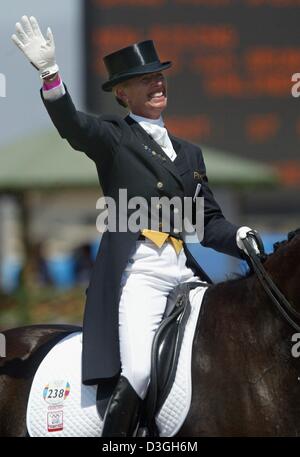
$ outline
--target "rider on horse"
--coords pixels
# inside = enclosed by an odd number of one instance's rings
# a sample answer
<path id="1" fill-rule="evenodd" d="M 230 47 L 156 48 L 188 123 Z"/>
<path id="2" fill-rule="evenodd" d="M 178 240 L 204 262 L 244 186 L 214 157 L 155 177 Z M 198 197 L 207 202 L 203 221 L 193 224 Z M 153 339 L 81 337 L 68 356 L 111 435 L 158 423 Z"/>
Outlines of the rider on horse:
<path id="1" fill-rule="evenodd" d="M 45 39 L 35 18 L 23 16 L 20 23 L 16 23 L 16 34 L 11 38 L 34 66 L 39 70 L 43 83 L 41 93 L 44 104 L 61 137 L 66 139 L 74 149 L 82 151 L 95 162 L 99 178 L 105 197 L 112 197 L 119 209 L 119 190 L 126 189 L 129 198 L 139 196 L 150 202 L 153 197 L 179 198 L 182 203 L 187 196 L 193 199 L 192 221 L 195 215 L 197 198 L 202 197 L 204 201 L 204 225 L 202 245 L 239 258 L 243 258 L 243 240 L 251 229 L 247 227 L 239 227 L 226 220 L 209 187 L 202 152 L 198 146 L 173 136 L 165 129 L 162 114 L 167 105 L 167 83 L 164 72 L 171 66 L 171 62 L 161 62 L 152 41 L 145 41 L 126 47 L 106 56 L 104 62 L 110 78 L 101 86 L 105 92 L 113 92 L 117 100 L 128 112 L 125 118 L 115 115 L 88 115 L 76 110 L 66 87 L 61 79 L 55 57 L 55 47 L 52 33 L 49 28 Z M 83 350 L 82 371 L 83 383 L 92 385 L 100 383 L 104 380 L 114 378 L 116 385 L 106 412 L 102 436 L 132 436 L 136 428 L 141 404 L 146 395 L 149 383 L 151 347 L 154 335 L 162 319 L 168 295 L 175 286 L 183 282 L 210 280 L 186 247 L 184 231 L 176 229 L 175 222 L 177 210 L 174 206 L 170 210 L 170 227 L 164 232 L 161 216 L 157 230 L 149 230 L 153 207 L 147 211 L 148 225 L 137 231 L 116 229 L 106 230 L 103 235 L 88 289 L 83 329 Z"/>

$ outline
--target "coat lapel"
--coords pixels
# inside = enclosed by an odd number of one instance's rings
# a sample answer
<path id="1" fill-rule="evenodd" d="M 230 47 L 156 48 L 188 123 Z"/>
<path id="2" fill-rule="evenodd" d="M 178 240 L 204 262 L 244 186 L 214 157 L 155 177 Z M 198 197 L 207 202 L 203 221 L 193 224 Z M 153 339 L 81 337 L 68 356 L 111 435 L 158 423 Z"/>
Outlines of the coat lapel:
<path id="1" fill-rule="evenodd" d="M 125 119 L 127 123 L 131 126 L 138 138 L 144 145 L 145 149 L 149 148 L 150 150 L 155 152 L 155 154 L 152 154 L 152 159 L 157 161 L 160 165 L 165 167 L 175 178 L 179 183 L 184 191 L 184 185 L 180 175 L 184 173 L 188 169 L 188 165 L 185 159 L 185 155 L 182 147 L 180 143 L 174 138 L 170 136 L 171 141 L 173 145 L 175 151 L 177 156 L 173 163 L 168 156 L 163 150 L 141 126 L 134 120 L 128 115 Z"/>
<path id="2" fill-rule="evenodd" d="M 184 174 L 190 169 L 189 164 L 187 158 L 186 152 L 182 146 L 182 145 L 176 138 L 171 135 L 169 135 L 171 141 L 174 149 L 177 155 L 177 156 L 174 161 L 174 163 L 180 175 Z"/>

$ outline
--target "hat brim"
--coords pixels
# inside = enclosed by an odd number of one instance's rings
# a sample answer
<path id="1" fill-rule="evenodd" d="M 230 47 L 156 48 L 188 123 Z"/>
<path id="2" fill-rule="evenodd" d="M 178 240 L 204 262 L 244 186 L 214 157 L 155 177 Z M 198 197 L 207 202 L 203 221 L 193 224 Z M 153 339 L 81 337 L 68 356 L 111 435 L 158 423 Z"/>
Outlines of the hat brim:
<path id="1" fill-rule="evenodd" d="M 139 75 L 151 73 L 165 70 L 171 67 L 172 62 L 168 61 L 163 63 L 157 62 L 148 64 L 131 69 L 132 71 L 116 75 L 110 80 L 102 84 L 102 89 L 107 92 L 111 92 L 113 87 L 117 84 L 124 81 L 128 80 Z"/>

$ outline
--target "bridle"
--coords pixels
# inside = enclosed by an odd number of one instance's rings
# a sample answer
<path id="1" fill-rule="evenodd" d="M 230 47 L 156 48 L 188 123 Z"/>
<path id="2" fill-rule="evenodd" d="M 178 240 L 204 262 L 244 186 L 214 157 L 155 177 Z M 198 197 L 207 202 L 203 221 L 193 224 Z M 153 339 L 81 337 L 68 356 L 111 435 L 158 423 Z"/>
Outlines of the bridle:
<path id="1" fill-rule="evenodd" d="M 251 242 L 247 238 L 254 238 L 256 242 L 257 241 L 255 233 L 250 232 L 248 234 L 246 239 L 242 240 L 246 249 L 251 262 L 252 267 L 264 289 L 275 305 L 280 313 L 283 317 L 296 331 L 300 333 L 300 325 L 296 321 L 300 322 L 300 313 L 295 310 L 286 298 L 281 292 L 275 284 L 265 269 Z"/>

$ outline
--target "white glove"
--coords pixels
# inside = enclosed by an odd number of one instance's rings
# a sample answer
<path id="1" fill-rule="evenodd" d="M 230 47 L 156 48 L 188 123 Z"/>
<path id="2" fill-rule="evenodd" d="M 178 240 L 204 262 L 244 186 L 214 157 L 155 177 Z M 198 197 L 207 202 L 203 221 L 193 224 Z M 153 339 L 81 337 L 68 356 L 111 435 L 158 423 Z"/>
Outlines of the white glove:
<path id="1" fill-rule="evenodd" d="M 241 226 L 237 231 L 236 236 L 236 240 L 237 246 L 247 254 L 248 254 L 243 242 L 243 240 L 245 240 L 248 232 L 252 231 L 252 229 L 248 227 L 244 226 Z M 256 254 L 260 254 L 260 251 L 258 246 L 254 239 L 251 236 L 251 239 L 247 240 L 250 242 L 256 253 Z"/>
<path id="2" fill-rule="evenodd" d="M 21 24 L 16 22 L 16 34 L 12 34 L 12 40 L 26 56 L 33 66 L 39 70 L 41 78 L 46 78 L 58 72 L 59 68 L 55 59 L 55 48 L 54 39 L 50 28 L 47 29 L 47 41 L 44 37 L 40 30 L 37 20 L 33 17 L 28 18 L 26 15 L 21 18 Z"/>

